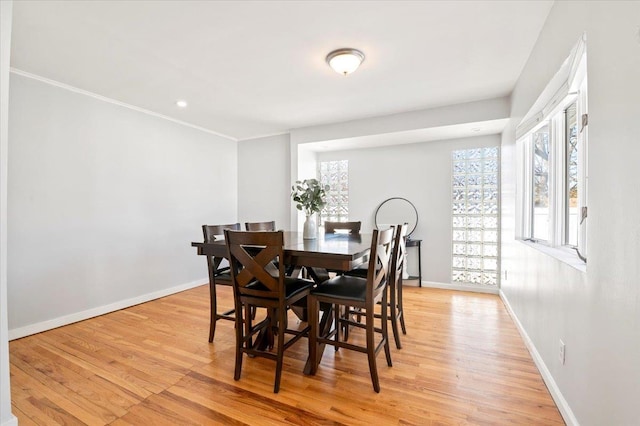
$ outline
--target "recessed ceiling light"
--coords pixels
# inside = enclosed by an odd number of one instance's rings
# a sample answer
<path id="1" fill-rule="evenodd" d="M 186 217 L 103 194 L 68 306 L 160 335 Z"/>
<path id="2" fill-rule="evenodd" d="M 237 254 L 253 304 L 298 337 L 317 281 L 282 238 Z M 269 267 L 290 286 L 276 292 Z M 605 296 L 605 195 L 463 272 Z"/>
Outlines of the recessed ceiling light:
<path id="1" fill-rule="evenodd" d="M 180 108 L 186 108 L 188 104 L 187 103 L 185 100 L 177 100 L 176 102 L 176 106 Z"/>
<path id="2" fill-rule="evenodd" d="M 338 73 L 344 75 L 350 74 L 356 70 L 364 60 L 365 56 L 361 51 L 351 48 L 342 48 L 331 52 L 326 56 L 326 61 L 330 66 L 333 69 Z"/>

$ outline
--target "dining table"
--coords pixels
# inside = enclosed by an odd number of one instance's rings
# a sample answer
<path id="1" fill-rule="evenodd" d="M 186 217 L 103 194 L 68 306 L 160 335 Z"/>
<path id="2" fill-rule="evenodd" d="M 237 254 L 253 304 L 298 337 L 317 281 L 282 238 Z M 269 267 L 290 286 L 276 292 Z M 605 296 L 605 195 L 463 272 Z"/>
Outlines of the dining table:
<path id="1" fill-rule="evenodd" d="M 283 248 L 284 256 L 283 263 L 288 266 L 288 274 L 298 277 L 304 267 L 314 267 L 340 271 L 348 271 L 365 262 L 370 250 L 372 234 L 351 234 L 343 233 L 323 234 L 319 233 L 315 239 L 305 239 L 302 232 L 284 231 L 284 244 Z M 228 254 L 223 234 L 218 239 L 208 242 L 191 242 L 192 247 L 197 248 L 198 255 L 203 255 L 227 258 Z M 319 328 L 323 334 L 331 327 L 333 317 L 331 307 L 324 307 L 320 321 Z M 312 368 L 308 359 L 304 369 L 304 374 L 309 374 Z M 319 350 L 318 361 L 323 357 L 324 344 Z M 303 319 L 304 315 L 297 310 L 297 315 Z"/>

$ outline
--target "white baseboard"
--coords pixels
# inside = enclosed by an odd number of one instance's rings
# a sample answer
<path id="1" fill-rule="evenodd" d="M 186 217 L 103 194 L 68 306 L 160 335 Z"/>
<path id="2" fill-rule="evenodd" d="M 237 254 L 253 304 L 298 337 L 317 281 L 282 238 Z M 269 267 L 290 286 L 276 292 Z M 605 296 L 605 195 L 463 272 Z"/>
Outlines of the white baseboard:
<path id="1" fill-rule="evenodd" d="M 508 312 L 513 320 L 531 355 L 540 373 L 566 424 L 572 426 L 579 426 L 579 422 L 573 413 L 568 403 L 562 394 L 545 363 L 512 308 L 505 294 L 500 290 L 499 294 Z"/>
<path id="2" fill-rule="evenodd" d="M 449 290 L 464 291 L 482 293 L 499 294 L 499 289 L 495 288 L 489 288 L 481 286 L 464 285 L 456 284 L 444 283 L 428 281 L 422 281 L 422 287 L 436 288 Z"/>
<path id="3" fill-rule="evenodd" d="M 16 417 L 12 414 L 11 413 L 11 418 L 8 419 L 1 423 L 0 426 L 18 426 L 18 421 Z"/>
<path id="4" fill-rule="evenodd" d="M 132 298 L 93 308 L 83 311 L 48 320 L 9 330 L 8 335 L 10 341 L 16 339 L 45 331 L 112 312 L 163 297 L 193 288 L 208 283 L 208 277 L 169 288 L 149 293 Z"/>

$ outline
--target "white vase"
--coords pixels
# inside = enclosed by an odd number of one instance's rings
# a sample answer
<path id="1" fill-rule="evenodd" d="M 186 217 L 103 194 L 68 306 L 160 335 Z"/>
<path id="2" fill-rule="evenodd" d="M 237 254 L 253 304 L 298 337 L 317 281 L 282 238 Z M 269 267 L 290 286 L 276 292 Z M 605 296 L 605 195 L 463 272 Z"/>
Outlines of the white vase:
<path id="1" fill-rule="evenodd" d="M 317 230 L 316 223 L 314 217 L 314 215 L 307 215 L 304 223 L 303 234 L 303 239 L 316 239 L 317 237 Z"/>

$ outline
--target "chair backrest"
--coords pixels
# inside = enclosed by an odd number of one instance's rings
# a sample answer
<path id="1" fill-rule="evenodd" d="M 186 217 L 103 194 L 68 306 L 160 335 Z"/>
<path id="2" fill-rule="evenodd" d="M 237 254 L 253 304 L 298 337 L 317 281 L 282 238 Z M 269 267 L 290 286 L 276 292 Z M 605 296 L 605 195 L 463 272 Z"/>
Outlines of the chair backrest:
<path id="1" fill-rule="evenodd" d="M 226 271 L 227 267 L 220 268 L 224 258 L 221 257 L 207 256 L 207 266 L 208 264 L 210 282 L 213 286 L 214 281 L 228 285 L 229 285 L 229 277 L 224 275 L 222 279 L 216 277 L 222 272 Z M 216 240 L 216 236 L 223 235 L 225 229 L 240 230 L 240 223 L 234 223 L 236 224 L 216 225 L 202 225 L 203 234 L 205 243 L 209 243 Z"/>
<path id="2" fill-rule="evenodd" d="M 390 228 L 385 230 L 374 230 L 373 232 L 367 276 L 367 292 L 366 296 L 367 300 L 376 303 L 385 290 L 388 283 L 389 273 L 390 259 L 392 248 L 394 229 Z"/>
<path id="3" fill-rule="evenodd" d="M 242 229 L 240 223 L 234 223 L 236 224 L 216 225 L 202 225 L 203 234 L 205 243 L 209 243 L 215 241 L 217 235 L 223 235 L 225 229 L 236 230 Z"/>
<path id="4" fill-rule="evenodd" d="M 269 221 L 267 222 L 245 222 L 245 229 L 248 231 L 275 231 L 276 229 L 275 221 Z"/>
<path id="5" fill-rule="evenodd" d="M 346 231 L 351 234 L 359 234 L 361 229 L 361 221 L 343 222 L 336 222 L 324 221 L 325 234 L 335 233 L 338 231 Z"/>
<path id="6" fill-rule="evenodd" d="M 408 224 L 406 223 L 403 225 L 397 225 L 395 228 L 395 232 L 390 271 L 390 276 L 389 281 L 397 285 L 401 282 L 403 272 L 406 249 L 406 237 L 408 229 Z"/>
<path id="7" fill-rule="evenodd" d="M 280 261 L 277 268 L 272 261 L 283 258 L 283 250 L 284 238 L 283 231 L 239 231 L 225 230 L 225 238 L 228 250 L 234 289 L 238 297 L 242 295 L 269 298 L 284 298 L 284 264 Z"/>

